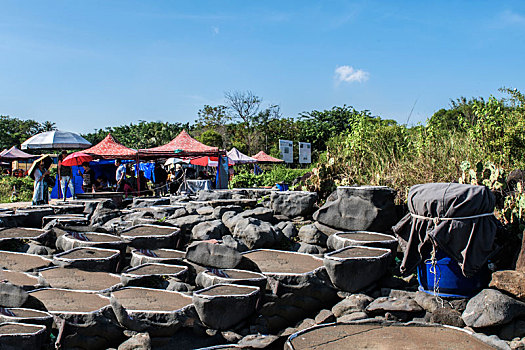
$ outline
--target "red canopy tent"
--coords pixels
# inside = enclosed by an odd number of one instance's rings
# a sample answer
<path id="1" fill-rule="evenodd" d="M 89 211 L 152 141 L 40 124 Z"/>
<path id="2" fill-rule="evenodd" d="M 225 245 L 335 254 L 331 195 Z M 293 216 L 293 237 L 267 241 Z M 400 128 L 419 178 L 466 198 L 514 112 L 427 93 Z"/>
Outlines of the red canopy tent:
<path id="1" fill-rule="evenodd" d="M 259 163 L 282 163 L 285 161 L 268 155 L 263 151 L 260 151 L 260 152 L 253 156 L 252 158 L 255 158 L 258 162 Z"/>
<path id="2" fill-rule="evenodd" d="M 192 159 L 190 160 L 190 164 L 192 164 L 202 166 L 206 166 L 217 167 L 218 163 L 218 157 L 213 157 L 204 156 L 206 157 L 201 157 Z M 228 157 L 228 165 L 230 166 L 234 165 L 234 164 Z"/>
<path id="3" fill-rule="evenodd" d="M 88 154 L 98 157 L 106 159 L 133 159 L 137 156 L 138 152 L 135 150 L 127 147 L 117 142 L 113 136 L 109 134 L 100 142 L 94 146 L 90 148 L 84 150 L 81 152 Z"/>
<path id="4" fill-rule="evenodd" d="M 205 145 L 193 138 L 183 129 L 180 134 L 167 144 L 152 148 L 139 150 L 141 156 L 171 156 L 184 157 L 207 156 L 217 156 L 220 152 L 218 148 Z"/>

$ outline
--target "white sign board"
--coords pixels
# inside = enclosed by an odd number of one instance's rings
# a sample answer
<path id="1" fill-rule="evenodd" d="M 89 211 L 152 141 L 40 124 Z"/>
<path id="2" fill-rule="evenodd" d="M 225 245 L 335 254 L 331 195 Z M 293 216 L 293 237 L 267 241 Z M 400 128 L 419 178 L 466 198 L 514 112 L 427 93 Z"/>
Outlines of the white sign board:
<path id="1" fill-rule="evenodd" d="M 299 142 L 299 163 L 308 164 L 312 163 L 311 162 L 311 143 Z"/>
<path id="2" fill-rule="evenodd" d="M 281 156 L 281 160 L 282 159 L 287 163 L 293 163 L 293 142 L 288 140 L 279 140 L 279 148 Z"/>

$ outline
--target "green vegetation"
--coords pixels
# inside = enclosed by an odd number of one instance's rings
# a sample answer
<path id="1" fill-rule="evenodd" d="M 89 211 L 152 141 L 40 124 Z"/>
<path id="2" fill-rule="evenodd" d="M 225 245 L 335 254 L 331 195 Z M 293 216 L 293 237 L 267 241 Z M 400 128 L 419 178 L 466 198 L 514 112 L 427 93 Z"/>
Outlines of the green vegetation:
<path id="1" fill-rule="evenodd" d="M 244 170 L 235 175 L 229 184 L 230 188 L 247 188 L 254 187 L 273 186 L 277 183 L 283 182 L 289 184 L 291 184 L 295 179 L 304 175 L 309 169 L 293 169 L 287 168 L 283 165 L 279 165 L 271 168 L 259 175 L 256 175 L 252 172 L 248 170 Z"/>
<path id="2" fill-rule="evenodd" d="M 332 135 L 326 143 L 326 151 L 319 156 L 319 164 L 313 169 L 314 175 L 308 180 L 308 189 L 316 190 L 326 197 L 337 185 L 368 184 L 389 186 L 399 191 L 399 198 L 402 202 L 410 186 L 420 183 L 457 181 L 462 171 L 461 164 L 466 161 L 476 165 L 479 161 L 489 162 L 506 171 L 524 167 L 525 135 L 525 121 L 524 96 L 516 90 L 502 89 L 508 94 L 507 98 L 497 99 L 492 97 L 487 101 L 480 99 L 461 99 L 453 102 L 450 110 L 440 110 L 430 118 L 425 126 L 421 125 L 410 127 L 367 115 L 363 113 L 353 114 L 347 125 L 347 130 L 338 135 Z"/>
<path id="3" fill-rule="evenodd" d="M 2 149 L 9 148 L 15 145 L 18 146 L 27 139 L 35 134 L 56 129 L 55 124 L 48 121 L 41 123 L 30 119 L 28 120 L 23 120 L 7 116 L 0 115 L 0 130 L 3 130 L 0 134 L 0 148 Z"/>
<path id="4" fill-rule="evenodd" d="M 30 177 L 25 177 L 21 178 L 9 176 L 0 176 L 0 203 L 23 201 L 31 201 L 33 192 L 33 181 Z M 14 194 L 14 189 L 16 189 L 16 194 Z"/>

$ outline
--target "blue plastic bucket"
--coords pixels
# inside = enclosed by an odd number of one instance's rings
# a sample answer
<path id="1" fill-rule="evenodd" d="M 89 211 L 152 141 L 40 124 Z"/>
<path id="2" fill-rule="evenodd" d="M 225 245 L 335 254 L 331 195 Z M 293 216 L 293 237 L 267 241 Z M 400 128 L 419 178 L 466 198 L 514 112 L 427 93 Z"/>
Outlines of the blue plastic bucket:
<path id="1" fill-rule="evenodd" d="M 434 295 L 444 297 L 468 298 L 473 296 L 486 287 L 487 287 L 490 280 L 490 273 L 486 265 L 472 277 L 465 277 L 462 273 L 460 266 L 456 261 L 437 249 L 436 256 L 435 272 L 430 259 L 425 259 L 417 268 L 417 275 L 421 291 Z M 434 291 L 434 285 L 436 281 L 438 286 L 436 294 Z"/>
<path id="2" fill-rule="evenodd" d="M 276 185 L 279 191 L 288 191 L 289 185 L 287 184 L 281 183 L 283 184 L 277 183 L 276 184 Z"/>

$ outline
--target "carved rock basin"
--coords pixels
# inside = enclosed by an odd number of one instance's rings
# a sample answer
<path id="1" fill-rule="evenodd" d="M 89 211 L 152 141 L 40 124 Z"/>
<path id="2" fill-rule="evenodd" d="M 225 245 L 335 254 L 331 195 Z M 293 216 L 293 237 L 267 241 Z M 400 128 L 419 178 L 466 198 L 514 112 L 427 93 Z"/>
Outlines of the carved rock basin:
<path id="1" fill-rule="evenodd" d="M 80 247 L 93 247 L 111 249 L 116 249 L 124 252 L 126 248 L 126 243 L 119 237 L 114 235 L 102 233 L 90 232 L 80 233 L 82 232 L 73 232 L 60 236 L 57 240 L 56 244 L 58 248 L 65 251 Z"/>
<path id="2" fill-rule="evenodd" d="M 132 256 L 130 266 L 135 267 L 147 263 L 180 264 L 185 257 L 185 252 L 177 250 L 171 249 L 157 249 L 153 250 L 145 249 L 136 249 L 131 252 Z"/>
<path id="3" fill-rule="evenodd" d="M 6 323 L 0 324 L 0 345 L 2 350 L 34 349 L 41 349 L 45 339 L 46 330 L 46 326 L 29 324 L 8 322 Z"/>
<path id="4" fill-rule="evenodd" d="M 76 268 L 91 271 L 98 271 L 115 272 L 120 256 L 120 250 L 106 249 L 90 247 L 79 247 L 57 254 L 52 258 L 55 265 L 63 267 Z"/>
<path id="5" fill-rule="evenodd" d="M 52 268 L 41 270 L 39 273 L 39 279 L 42 284 L 49 287 L 73 290 L 87 291 L 92 292 L 103 292 L 117 288 L 120 284 L 120 276 L 111 273 L 87 271 L 73 268 L 62 268 Z"/>
<path id="6" fill-rule="evenodd" d="M 38 255 L 14 252 L 0 251 L 0 267 L 5 269 L 17 271 L 37 271 L 40 269 L 50 266 L 53 262 L 49 259 L 47 259 Z"/>
<path id="7" fill-rule="evenodd" d="M 349 292 L 354 293 L 366 287 L 380 278 L 386 273 L 391 257 L 391 249 L 350 246 L 324 255 L 324 264 L 329 277 L 333 284 L 340 289 Z"/>
<path id="8" fill-rule="evenodd" d="M 47 238 L 49 236 L 49 232 L 41 229 L 17 227 L 18 228 L 6 228 L 0 229 L 0 241 L 11 240 L 15 239 L 18 240 L 32 240 L 40 242 L 44 242 Z"/>
<path id="9" fill-rule="evenodd" d="M 51 314 L 63 315 L 66 314 L 77 314 L 81 315 L 95 313 L 100 311 L 105 308 L 109 307 L 110 303 L 108 298 L 98 294 L 90 292 L 69 290 L 54 288 L 43 288 L 30 292 L 30 294 L 40 300 Z"/>
<path id="10" fill-rule="evenodd" d="M 463 329 L 447 326 L 428 326 L 413 324 L 383 324 L 368 322 L 356 323 L 349 324 L 340 323 L 315 326 L 291 335 L 285 345 L 286 350 L 311 349 L 335 350 L 342 349 L 361 349 L 394 350 L 400 349 L 415 350 L 423 349 L 436 350 L 482 350 L 495 349 L 480 339 Z"/>
<path id="11" fill-rule="evenodd" d="M 175 278 L 179 280 L 184 280 L 188 272 L 188 267 L 168 264 L 152 263 L 148 263 L 131 268 L 121 274 L 121 281 L 124 286 L 157 287 L 162 288 L 167 282 L 168 278 Z"/>
<path id="12" fill-rule="evenodd" d="M 50 332 L 53 322 L 53 317 L 50 313 L 42 311 L 32 309 L 22 308 L 2 308 L 0 311 L 0 323 L 9 322 L 42 325 L 46 327 L 47 332 Z"/>
<path id="13" fill-rule="evenodd" d="M 194 293 L 192 299 L 200 319 L 203 323 L 214 329 L 228 329 L 254 313 L 257 301 L 260 291 L 259 287 L 244 286 L 232 284 L 217 284 Z"/>
<path id="14" fill-rule="evenodd" d="M 121 238 L 131 246 L 136 248 L 145 249 L 172 248 L 176 246 L 180 231 L 178 227 L 144 224 L 142 225 L 137 225 L 126 229 L 121 232 Z"/>
<path id="15" fill-rule="evenodd" d="M 11 282 L 10 283 L 21 287 L 26 290 L 36 289 L 38 285 L 38 277 L 28 273 L 18 271 L 4 270 L 0 270 L 0 280 L 5 281 Z"/>
<path id="16" fill-rule="evenodd" d="M 268 275 L 297 275 L 313 273 L 315 270 L 323 268 L 323 260 L 319 258 L 309 254 L 300 253 L 267 249 L 258 249 L 243 253 L 243 255 L 257 264 L 263 274 Z"/>
<path id="17" fill-rule="evenodd" d="M 363 231 L 351 231 L 347 232 L 339 232 L 332 235 L 328 238 L 327 245 L 329 249 L 336 250 L 349 246 L 364 246 L 390 249 L 394 254 L 396 250 L 398 243 L 396 238 L 390 235 L 375 232 Z"/>
<path id="18" fill-rule="evenodd" d="M 214 270 L 208 270 L 199 273 L 196 278 L 196 283 L 200 286 L 206 288 L 218 284 L 232 284 L 253 286 L 258 287 L 262 290 L 266 289 L 267 279 L 264 274 L 251 271 L 232 269 L 224 269 L 220 270 L 216 269 Z"/>
<path id="19" fill-rule="evenodd" d="M 170 336 L 179 329 L 187 318 L 187 313 L 192 306 L 192 298 L 184 294 L 178 292 L 155 289 L 136 287 L 126 287 L 111 293 L 111 305 L 119 323 L 128 329 L 142 332 L 147 331 L 153 336 Z"/>

